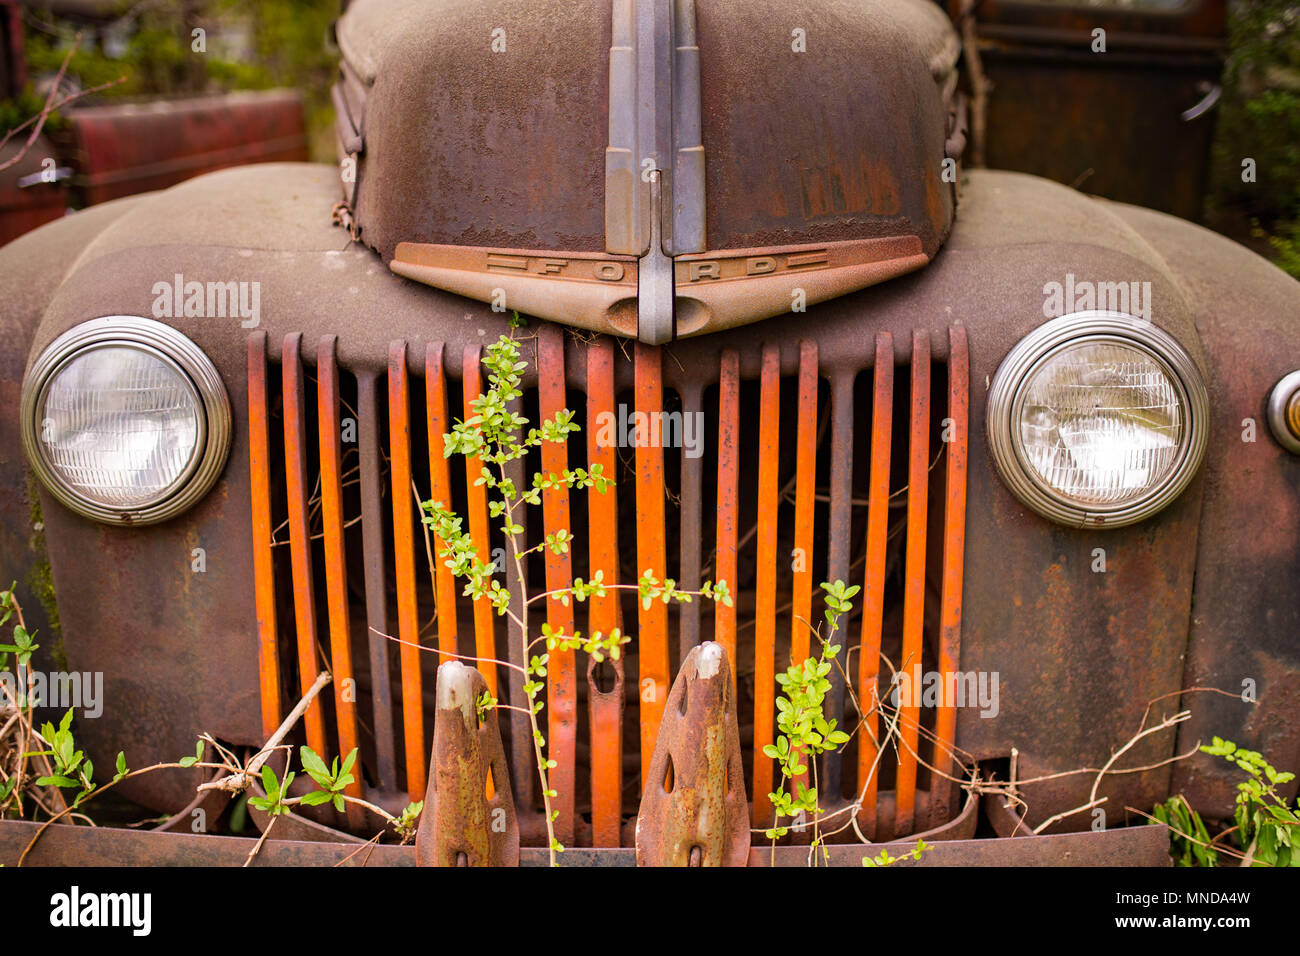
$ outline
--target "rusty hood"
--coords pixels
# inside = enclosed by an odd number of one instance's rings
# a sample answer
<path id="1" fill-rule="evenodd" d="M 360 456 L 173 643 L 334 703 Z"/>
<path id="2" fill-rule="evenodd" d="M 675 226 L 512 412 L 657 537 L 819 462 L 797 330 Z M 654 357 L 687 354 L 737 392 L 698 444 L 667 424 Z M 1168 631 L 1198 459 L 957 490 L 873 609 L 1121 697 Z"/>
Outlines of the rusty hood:
<path id="1" fill-rule="evenodd" d="M 335 90 L 346 222 L 398 275 L 513 311 L 655 343 L 741 325 L 806 307 L 917 269 L 932 259 L 951 229 L 963 132 L 955 97 L 957 38 L 941 8 L 926 0 L 481 0 L 354 0 L 338 26 L 343 62 Z"/>

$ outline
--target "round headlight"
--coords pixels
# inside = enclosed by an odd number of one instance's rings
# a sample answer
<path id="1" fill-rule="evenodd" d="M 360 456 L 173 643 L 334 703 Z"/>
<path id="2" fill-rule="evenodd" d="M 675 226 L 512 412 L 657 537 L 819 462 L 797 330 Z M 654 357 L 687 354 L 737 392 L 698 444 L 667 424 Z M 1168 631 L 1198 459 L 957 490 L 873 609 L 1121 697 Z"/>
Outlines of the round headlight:
<path id="1" fill-rule="evenodd" d="M 1189 355 L 1175 339 L 1149 323 L 1120 313 L 1085 311 L 1049 321 L 1024 338 L 1006 357 L 990 385 L 987 420 L 990 448 L 1003 479 L 1020 500 L 1042 516 L 1067 525 L 1121 526 L 1139 521 L 1167 506 L 1185 489 L 1202 461 L 1206 444 L 1208 397 L 1201 377 Z"/>
<path id="2" fill-rule="evenodd" d="M 70 509 L 89 518 L 114 524 L 146 524 L 166 520 L 191 506 L 209 490 L 222 469 L 229 447 L 231 417 L 228 397 L 215 367 L 195 344 L 174 329 L 151 319 L 114 315 L 78 325 L 55 340 L 34 363 L 24 386 L 22 408 L 23 439 L 32 467 L 49 491 Z"/>

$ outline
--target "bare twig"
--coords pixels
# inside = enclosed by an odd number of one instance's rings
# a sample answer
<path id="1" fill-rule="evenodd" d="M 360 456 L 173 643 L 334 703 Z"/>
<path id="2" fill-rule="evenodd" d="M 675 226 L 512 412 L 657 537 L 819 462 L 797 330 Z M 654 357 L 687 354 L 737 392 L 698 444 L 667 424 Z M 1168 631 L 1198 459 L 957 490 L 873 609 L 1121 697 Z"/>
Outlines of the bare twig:
<path id="1" fill-rule="evenodd" d="M 1190 834 L 1171 826 L 1152 815 L 1134 807 L 1126 806 L 1125 810 L 1136 814 L 1154 823 L 1162 825 L 1192 843 L 1214 851 L 1219 852 L 1239 860 L 1245 860 L 1245 855 L 1229 847 L 1223 846 L 1215 846 L 1214 843 L 1237 828 L 1235 827 L 1216 836 L 1208 843 L 1200 840 Z"/>
<path id="2" fill-rule="evenodd" d="M 250 851 L 242 867 L 249 867 L 259 851 L 268 837 L 279 817 L 278 815 L 273 815 L 265 830 L 261 834 L 257 842 Z"/>
<path id="3" fill-rule="evenodd" d="M 1097 799 L 1092 799 L 1087 803 L 1053 815 L 1033 829 L 1033 835 L 1039 835 L 1046 829 L 1055 823 L 1061 820 L 1101 805 L 1108 801 L 1107 796 Z"/>
<path id="4" fill-rule="evenodd" d="M 0 172 L 15 165 L 23 159 L 35 144 L 51 114 L 61 108 L 80 99 L 124 82 L 125 76 L 88 89 L 78 91 L 61 98 L 58 96 L 60 87 L 73 57 L 80 45 L 81 36 L 78 32 L 71 47 L 63 60 L 40 112 L 23 123 L 5 133 L 0 139 L 0 150 L 16 135 L 31 126 L 31 133 L 15 155 L 0 163 Z"/>
<path id="5" fill-rule="evenodd" d="M 335 867 L 340 867 L 344 865 L 359 853 L 368 848 L 371 852 L 382 837 L 385 831 L 381 830 L 373 837 L 365 843 L 360 846 L 346 857 L 332 865 Z M 361 866 L 364 867 L 368 861 L 370 855 L 368 852 L 366 858 L 362 861 Z"/>
<path id="6" fill-rule="evenodd" d="M 332 678 L 328 671 L 322 671 L 311 687 L 258 752 L 243 769 L 199 786 L 197 791 L 220 790 L 236 793 L 245 791 L 275 750 L 280 749 L 284 738 L 298 721 L 321 690 L 331 682 Z"/>
<path id="7" fill-rule="evenodd" d="M 1090 791 L 1088 801 L 1082 805 L 1056 814 L 1041 823 L 1032 830 L 1035 835 L 1039 835 L 1056 822 L 1105 803 L 1108 798 L 1098 798 L 1098 791 L 1102 781 L 1116 761 L 1144 738 L 1177 725 L 1191 718 L 1191 711 L 1181 711 L 1170 717 L 1166 718 L 1156 725 L 1141 730 L 1115 751 L 1107 762 L 1097 773 Z"/>

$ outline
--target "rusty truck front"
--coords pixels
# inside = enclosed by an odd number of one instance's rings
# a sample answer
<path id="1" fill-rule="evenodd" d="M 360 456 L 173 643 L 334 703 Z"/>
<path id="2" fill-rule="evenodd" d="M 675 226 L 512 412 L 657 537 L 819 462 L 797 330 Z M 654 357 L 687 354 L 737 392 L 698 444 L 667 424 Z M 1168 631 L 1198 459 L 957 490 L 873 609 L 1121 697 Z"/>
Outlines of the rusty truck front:
<path id="1" fill-rule="evenodd" d="M 98 767 L 124 748 L 142 765 L 192 752 L 201 732 L 238 760 L 255 760 L 268 739 L 355 763 L 339 795 L 283 808 L 254 782 L 251 815 L 301 861 L 329 862 L 421 800 L 420 860 L 443 863 L 540 862 L 558 840 L 569 864 L 802 864 L 815 838 L 837 864 L 924 841 L 933 863 L 1167 863 L 1167 833 L 1125 813 L 1181 793 L 1209 820 L 1233 813 L 1232 771 L 1177 757 L 1217 733 L 1294 764 L 1298 561 L 1300 298 L 1295 281 L 1238 245 L 1167 215 L 1095 200 L 1031 175 L 961 169 L 966 133 L 956 34 L 939 5 L 920 0 L 784 3 L 767 0 L 353 1 L 339 24 L 338 167 L 280 164 L 231 170 L 73 216 L 0 251 L 5 317 L 29 364 L 1 425 L 34 471 L 68 666 L 104 675 L 105 717 L 77 727 Z M 161 812 L 224 808 L 232 787 L 196 790 L 216 769 L 134 777 L 119 789 Z M 155 835 L 153 860 L 195 862 L 202 853 Z M 790 716 L 812 686 L 820 708 L 795 735 Z M 517 415 L 518 440 L 492 445 Z M 789 803 L 811 781 L 814 805 Z"/>

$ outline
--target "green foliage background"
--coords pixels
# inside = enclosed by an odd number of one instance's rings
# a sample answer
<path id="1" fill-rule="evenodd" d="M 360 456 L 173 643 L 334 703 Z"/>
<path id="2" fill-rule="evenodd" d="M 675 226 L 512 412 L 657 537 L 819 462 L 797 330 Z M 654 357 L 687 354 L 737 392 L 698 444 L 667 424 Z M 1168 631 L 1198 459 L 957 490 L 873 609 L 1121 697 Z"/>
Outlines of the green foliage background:
<path id="1" fill-rule="evenodd" d="M 1220 105 L 1206 218 L 1211 225 L 1231 234 L 1249 229 L 1249 236 L 1232 235 L 1249 241 L 1293 276 L 1300 278 L 1300 5 L 1293 0 L 1233 0 L 1229 8 L 1229 53 L 1223 81 L 1225 93 Z M 1257 182 L 1242 182 L 1242 159 L 1249 157 L 1256 161 Z"/>
<path id="2" fill-rule="evenodd" d="M 341 7 L 339 0 L 168 0 L 121 4 L 124 15 L 107 25 L 74 21 L 37 8 L 24 12 L 28 73 L 34 77 L 56 72 L 79 30 L 84 39 L 69 68 L 83 87 L 92 87 L 124 76 L 124 82 L 103 93 L 104 98 L 141 97 L 292 87 L 303 93 L 313 160 L 334 162 L 333 116 L 329 90 L 337 74 L 339 54 L 333 40 L 333 24 Z M 207 53 L 192 52 L 192 30 L 205 30 Z M 127 37 L 124 50 L 115 50 L 114 38 Z"/>

